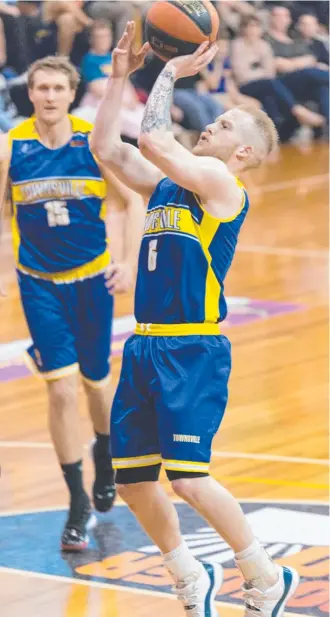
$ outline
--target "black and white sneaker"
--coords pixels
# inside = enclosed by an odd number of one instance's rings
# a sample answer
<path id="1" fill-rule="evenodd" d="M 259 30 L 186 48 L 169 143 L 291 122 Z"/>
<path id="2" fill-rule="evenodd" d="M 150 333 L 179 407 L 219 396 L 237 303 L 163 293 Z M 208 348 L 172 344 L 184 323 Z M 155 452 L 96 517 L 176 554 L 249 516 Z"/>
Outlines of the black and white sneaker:
<path id="1" fill-rule="evenodd" d="M 89 543 L 88 530 L 94 528 L 97 522 L 95 515 L 93 513 L 89 499 L 86 494 L 80 502 L 71 504 L 69 515 L 68 519 L 64 528 L 61 540 L 61 550 L 66 552 L 79 551 L 86 549 Z"/>
<path id="2" fill-rule="evenodd" d="M 115 475 L 112 465 L 112 460 L 109 454 L 102 457 L 96 456 L 96 440 L 92 445 L 92 456 L 94 461 L 95 471 L 95 479 L 92 490 L 95 509 L 100 512 L 104 513 L 110 511 L 114 504 L 116 496 Z"/>

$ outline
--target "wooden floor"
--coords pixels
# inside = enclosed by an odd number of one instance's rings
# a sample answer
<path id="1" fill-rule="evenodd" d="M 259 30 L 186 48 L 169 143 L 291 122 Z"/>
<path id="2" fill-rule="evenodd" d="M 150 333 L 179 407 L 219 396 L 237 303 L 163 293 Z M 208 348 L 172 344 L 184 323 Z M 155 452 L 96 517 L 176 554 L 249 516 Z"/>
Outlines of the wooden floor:
<path id="1" fill-rule="evenodd" d="M 282 501 L 290 503 L 300 511 L 326 502 L 328 473 L 328 386 L 328 147 L 319 145 L 301 151 L 291 146 L 283 149 L 278 158 L 263 169 L 249 174 L 245 180 L 250 193 L 252 206 L 226 286 L 235 319 L 224 330 L 233 345 L 233 367 L 228 410 L 220 431 L 215 440 L 212 473 L 245 504 L 258 503 L 273 506 Z M 46 413 L 46 392 L 42 381 L 32 376 L 1 382 L 1 368 L 10 362 L 3 354 L 6 344 L 29 337 L 21 311 L 12 265 L 9 232 L 5 232 L 1 248 L 0 275 L 9 295 L 0 299 L 0 451 L 1 471 L 0 494 L 0 538 L 3 521 L 9 526 L 8 546 L 12 547 L 9 568 L 0 545 L 0 602 L 2 617 L 151 617 L 179 617 L 182 613 L 181 607 L 168 593 L 158 556 L 149 557 L 155 576 L 151 585 L 134 569 L 122 576 L 127 587 L 122 587 L 102 564 L 107 555 L 90 559 L 94 564 L 72 569 L 70 576 L 53 568 L 51 554 L 43 554 L 43 543 L 47 538 L 39 535 L 37 527 L 28 532 L 24 542 L 41 555 L 42 566 L 36 571 L 33 565 L 22 566 L 20 562 L 21 547 L 17 535 L 24 532 L 25 519 L 19 519 L 18 512 L 54 510 L 60 515 L 68 497 L 49 441 Z M 308 579 L 309 600 L 299 599 L 291 604 L 287 614 L 306 614 L 317 616 L 325 614 L 325 571 L 321 568 Z M 225 617 L 244 614 L 233 570 L 226 574 L 226 592 L 219 600 L 219 614 Z M 117 299 L 116 316 L 131 315 L 132 297 Z M 82 393 L 81 404 L 84 440 L 88 443 L 92 435 Z M 86 483 L 92 483 L 92 467 L 86 452 Z M 293 553 L 289 563 L 297 563 L 303 575 L 307 566 Z M 114 378 L 118 379 L 120 355 L 113 358 Z M 109 515 L 112 532 L 120 534 L 120 523 L 112 522 Z M 62 528 L 44 531 L 59 536 Z M 125 508 L 118 504 L 118 519 Z M 126 550 L 136 551 L 139 547 L 134 544 Z M 310 600 L 312 592 L 322 599 Z M 187 511 L 182 510 L 183 528 Z M 54 558 L 60 559 L 56 548 Z"/>

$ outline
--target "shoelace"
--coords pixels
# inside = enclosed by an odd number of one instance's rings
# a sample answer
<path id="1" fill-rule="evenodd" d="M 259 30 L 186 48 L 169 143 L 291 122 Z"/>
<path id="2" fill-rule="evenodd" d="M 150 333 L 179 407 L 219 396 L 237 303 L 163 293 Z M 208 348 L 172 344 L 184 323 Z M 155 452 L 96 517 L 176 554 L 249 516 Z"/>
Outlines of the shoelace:
<path id="1" fill-rule="evenodd" d="M 198 611 L 198 604 L 199 600 L 198 591 L 195 584 L 189 585 L 189 590 L 185 588 L 181 590 L 177 587 L 173 588 L 173 590 L 177 595 L 178 600 L 182 602 L 186 610 L 191 608 L 192 612 L 192 617 L 196 616 L 197 617 L 197 613 L 195 613 L 196 608 Z"/>
<path id="2" fill-rule="evenodd" d="M 264 606 L 265 602 L 265 595 L 261 592 L 255 588 L 251 589 L 247 589 L 244 585 L 243 587 L 244 597 L 245 604 L 248 609 L 253 612 L 257 615 L 261 611 Z"/>

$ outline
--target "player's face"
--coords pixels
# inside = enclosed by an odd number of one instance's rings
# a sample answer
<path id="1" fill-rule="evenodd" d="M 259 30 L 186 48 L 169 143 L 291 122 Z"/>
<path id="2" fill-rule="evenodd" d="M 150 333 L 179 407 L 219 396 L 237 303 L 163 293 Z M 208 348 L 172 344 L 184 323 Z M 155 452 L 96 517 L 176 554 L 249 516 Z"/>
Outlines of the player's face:
<path id="1" fill-rule="evenodd" d="M 214 123 L 207 126 L 205 130 L 201 135 L 199 140 L 193 151 L 194 154 L 200 156 L 212 156 L 218 158 L 226 163 L 238 147 L 242 146 L 242 133 L 240 129 L 243 119 L 241 111 L 233 109 L 220 116 Z"/>
<path id="2" fill-rule="evenodd" d="M 46 71 L 42 70 L 38 70 L 33 77 L 33 82 L 32 86 L 29 90 L 29 97 L 34 107 L 36 118 L 50 125 L 54 125 L 60 122 L 68 112 L 69 108 L 75 97 L 75 92 L 71 89 L 68 77 L 63 73 L 53 70 Z"/>

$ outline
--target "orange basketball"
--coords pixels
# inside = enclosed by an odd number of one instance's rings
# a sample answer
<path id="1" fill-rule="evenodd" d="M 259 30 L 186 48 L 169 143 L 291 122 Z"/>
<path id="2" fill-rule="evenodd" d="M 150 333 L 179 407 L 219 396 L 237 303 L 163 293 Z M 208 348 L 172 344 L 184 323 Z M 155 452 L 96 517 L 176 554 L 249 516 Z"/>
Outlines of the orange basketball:
<path id="1" fill-rule="evenodd" d="M 219 27 L 219 19 L 217 11 L 209 0 L 178 0 L 176 1 L 158 1 L 154 3 L 148 11 L 146 19 L 146 37 L 157 56 L 166 61 L 176 56 L 184 55 L 193 53 L 202 42 L 207 41 L 212 43 L 216 40 Z"/>

